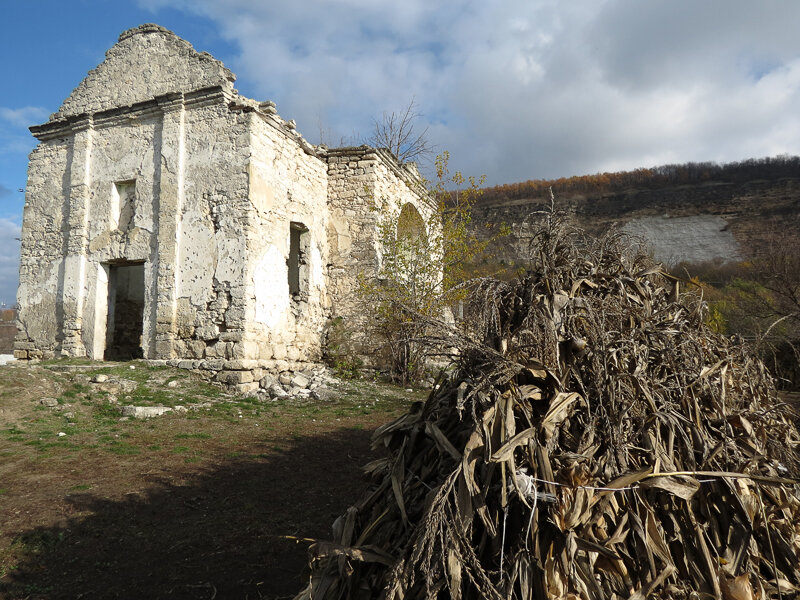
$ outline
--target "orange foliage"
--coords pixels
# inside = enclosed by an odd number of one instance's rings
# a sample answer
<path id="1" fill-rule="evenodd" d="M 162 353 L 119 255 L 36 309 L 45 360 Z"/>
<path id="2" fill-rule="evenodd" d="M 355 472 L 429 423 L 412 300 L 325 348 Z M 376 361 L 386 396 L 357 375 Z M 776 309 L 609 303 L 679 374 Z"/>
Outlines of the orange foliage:
<path id="1" fill-rule="evenodd" d="M 706 181 L 741 182 L 759 178 L 772 179 L 782 177 L 797 177 L 800 170 L 800 156 L 781 156 L 747 160 L 720 165 L 714 162 L 688 163 L 610 173 L 609 172 L 547 180 L 539 179 L 501 185 L 485 189 L 478 203 L 482 204 L 497 201 L 548 197 L 550 187 L 559 195 L 572 195 L 577 194 L 596 195 L 623 191 L 627 189 L 658 188 L 668 186 L 691 184 Z"/>

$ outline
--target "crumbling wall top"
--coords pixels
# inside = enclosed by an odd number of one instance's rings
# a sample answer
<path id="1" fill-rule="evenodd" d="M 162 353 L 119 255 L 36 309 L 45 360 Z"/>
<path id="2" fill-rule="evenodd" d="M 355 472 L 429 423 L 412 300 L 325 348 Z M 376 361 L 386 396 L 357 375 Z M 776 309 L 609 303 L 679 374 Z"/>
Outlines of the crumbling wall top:
<path id="1" fill-rule="evenodd" d="M 119 41 L 106 52 L 105 60 L 97 67 L 93 69 L 64 102 L 57 113 L 51 115 L 50 120 L 54 121 L 81 114 L 97 112 L 138 103 L 170 93 L 191 91 L 219 86 L 233 91 L 234 74 L 221 62 L 205 52 L 197 52 L 190 43 L 168 30 L 156 24 L 144 24 L 123 32 L 119 37 Z"/>

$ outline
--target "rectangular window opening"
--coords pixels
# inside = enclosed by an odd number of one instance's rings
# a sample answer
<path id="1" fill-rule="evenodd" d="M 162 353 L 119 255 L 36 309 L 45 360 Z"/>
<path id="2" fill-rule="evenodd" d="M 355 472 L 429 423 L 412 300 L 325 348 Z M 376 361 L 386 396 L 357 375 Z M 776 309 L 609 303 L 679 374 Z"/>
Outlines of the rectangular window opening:
<path id="1" fill-rule="evenodd" d="M 290 227 L 288 269 L 288 277 L 289 291 L 292 298 L 297 301 L 308 300 L 308 287 L 310 231 L 302 222 L 291 222 Z"/>
<path id="2" fill-rule="evenodd" d="M 109 216 L 111 229 L 127 232 L 132 228 L 135 212 L 136 180 L 126 180 L 117 182 L 113 184 Z"/>

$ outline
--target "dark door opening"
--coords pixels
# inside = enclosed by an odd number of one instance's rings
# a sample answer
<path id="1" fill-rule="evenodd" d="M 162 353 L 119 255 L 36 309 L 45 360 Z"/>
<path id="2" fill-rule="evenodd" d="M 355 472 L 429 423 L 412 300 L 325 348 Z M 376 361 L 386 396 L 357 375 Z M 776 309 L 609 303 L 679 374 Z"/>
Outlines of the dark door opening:
<path id="1" fill-rule="evenodd" d="M 106 347 L 103 360 L 129 360 L 143 357 L 142 341 L 144 306 L 144 263 L 126 263 L 108 265 L 109 272 L 108 315 L 106 334 Z"/>

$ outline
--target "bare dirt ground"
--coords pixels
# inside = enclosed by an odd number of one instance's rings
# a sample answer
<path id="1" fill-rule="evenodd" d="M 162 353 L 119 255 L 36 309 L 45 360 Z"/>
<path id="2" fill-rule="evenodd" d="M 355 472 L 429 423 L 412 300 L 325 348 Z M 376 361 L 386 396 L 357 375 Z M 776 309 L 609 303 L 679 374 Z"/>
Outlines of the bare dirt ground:
<path id="1" fill-rule="evenodd" d="M 66 372 L 14 364 L 0 367 L 0 599 L 104 598 L 290 598 L 305 585 L 308 539 L 329 537 L 331 524 L 367 487 L 359 468 L 375 456 L 368 447 L 372 429 L 406 410 L 410 401 L 422 397 L 384 386 L 347 383 L 328 401 L 273 401 L 229 396 L 183 371 L 150 368 L 140 363 L 115 365 L 97 363 Z M 120 420 L 121 404 L 177 406 L 203 403 L 205 407 L 146 420 Z M 110 378 L 106 383 L 92 383 L 89 378 L 101 372 Z"/>

